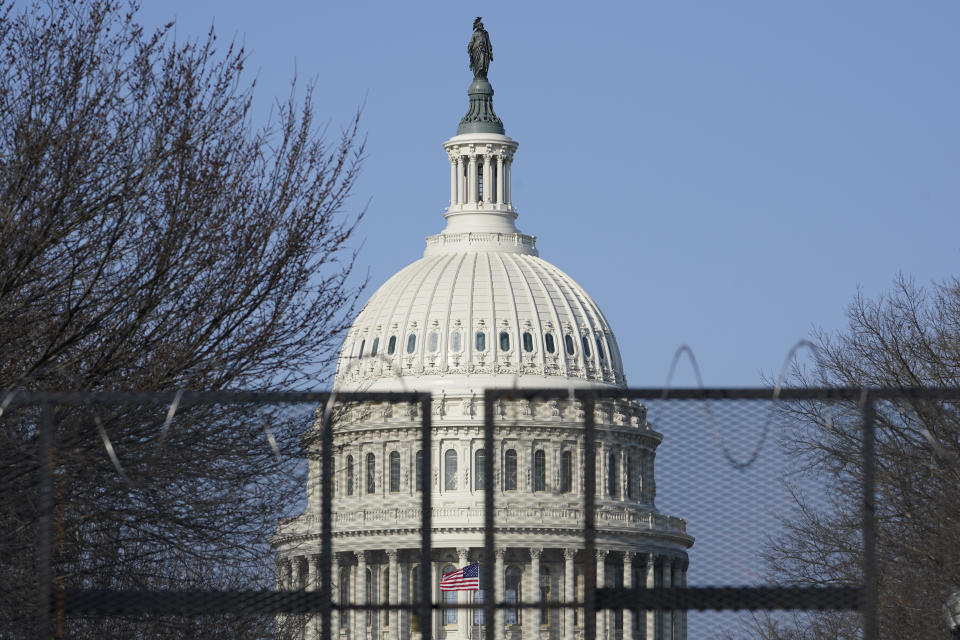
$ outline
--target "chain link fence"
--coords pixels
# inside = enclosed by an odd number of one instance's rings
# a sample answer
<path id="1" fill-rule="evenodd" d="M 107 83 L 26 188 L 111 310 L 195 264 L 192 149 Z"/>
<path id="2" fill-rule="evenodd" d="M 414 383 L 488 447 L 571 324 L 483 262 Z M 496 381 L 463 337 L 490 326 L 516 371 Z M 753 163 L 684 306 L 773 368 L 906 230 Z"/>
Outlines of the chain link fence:
<path id="1" fill-rule="evenodd" d="M 707 638 L 885 638 L 902 623 L 916 630 L 914 637 L 941 637 L 940 605 L 958 579 L 960 536 L 957 402 L 960 390 L 782 389 L 488 390 L 462 398 L 413 393 L 9 393 L 0 402 L 2 538 L 0 637 L 279 638 L 414 640 L 426 638 L 664 640 Z M 476 564 L 478 584 L 456 592 L 440 589 L 442 575 Z"/>

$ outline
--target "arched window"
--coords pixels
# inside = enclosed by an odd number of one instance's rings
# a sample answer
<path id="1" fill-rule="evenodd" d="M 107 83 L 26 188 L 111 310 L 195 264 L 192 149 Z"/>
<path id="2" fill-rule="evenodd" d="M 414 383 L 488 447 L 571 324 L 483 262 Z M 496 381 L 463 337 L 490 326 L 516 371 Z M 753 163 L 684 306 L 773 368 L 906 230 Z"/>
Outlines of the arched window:
<path id="1" fill-rule="evenodd" d="M 497 162 L 491 162 L 491 182 L 490 186 L 491 192 L 491 198 L 490 198 L 492 202 L 499 202 L 498 197 L 498 188 L 497 186 L 499 178 L 497 168 Z"/>
<path id="2" fill-rule="evenodd" d="M 483 162 L 481 158 L 478 158 L 477 165 L 477 193 L 478 201 L 483 201 L 483 193 L 484 189 L 483 176 Z"/>
<path id="3" fill-rule="evenodd" d="M 605 362 L 605 353 L 601 339 L 598 335 L 595 340 L 596 344 L 597 352 L 600 362 Z"/>
<path id="4" fill-rule="evenodd" d="M 458 610 L 455 608 L 449 608 L 445 607 L 443 610 L 443 621 L 444 625 L 452 625 L 457 624 L 457 618 Z M 456 606 L 458 602 L 458 591 L 442 591 L 443 605 L 452 605 Z M 455 571 L 457 569 L 452 565 L 448 565 L 442 570 L 441 575 Z"/>
<path id="5" fill-rule="evenodd" d="M 331 482 L 331 486 L 336 490 L 338 484 L 336 480 L 337 477 L 336 472 L 336 458 L 332 456 L 330 462 L 331 466 L 330 467 L 330 478 L 334 480 Z"/>
<path id="6" fill-rule="evenodd" d="M 400 492 L 400 453 L 395 451 L 390 454 L 389 460 L 390 466 L 390 492 Z"/>
<path id="7" fill-rule="evenodd" d="M 354 487 L 354 460 L 352 455 L 348 455 L 346 463 L 346 491 L 347 495 L 353 495 Z"/>
<path id="8" fill-rule="evenodd" d="M 414 475 L 415 479 L 415 488 L 418 492 L 423 490 L 423 453 L 420 449 L 415 456 L 415 471 Z"/>
<path id="9" fill-rule="evenodd" d="M 455 353 L 460 352 L 462 348 L 462 344 L 461 333 L 459 330 L 454 330 L 450 335 L 450 350 Z"/>
<path id="10" fill-rule="evenodd" d="M 511 565 L 505 570 L 505 602 L 508 604 L 516 604 L 521 600 L 522 596 L 521 587 L 522 589 L 521 571 L 518 567 Z M 505 623 L 515 625 L 519 623 L 517 608 L 507 608 L 505 611 Z"/>
<path id="11" fill-rule="evenodd" d="M 412 333 L 408 337 L 407 342 L 407 346 L 406 350 L 408 354 L 413 354 L 415 350 L 416 346 L 416 335 Z"/>
<path id="12" fill-rule="evenodd" d="M 449 448 L 444 455 L 444 490 L 455 490 L 457 487 L 457 454 L 455 450 Z"/>
<path id="13" fill-rule="evenodd" d="M 341 567 L 339 574 L 340 597 L 339 602 L 345 604 L 352 603 L 352 587 L 350 577 L 350 566 Z M 350 615 L 339 615 L 341 629 L 349 630 L 350 626 Z"/>
<path id="14" fill-rule="evenodd" d="M 546 351 L 551 354 L 555 352 L 555 344 L 553 335 L 550 333 L 546 333 L 544 337 L 545 343 Z"/>
<path id="15" fill-rule="evenodd" d="M 381 582 L 380 597 L 379 604 L 385 604 L 389 603 L 390 577 L 389 567 L 385 567 L 381 573 Z M 390 626 L 390 611 L 387 609 L 381 609 L 381 627 L 386 627 Z"/>
<path id="16" fill-rule="evenodd" d="M 368 567 L 366 571 L 365 600 L 366 604 L 375 604 L 374 599 L 375 592 L 374 589 L 374 575 L 372 570 Z M 371 627 L 373 623 L 374 610 L 367 610 L 365 618 L 367 627 Z"/>
<path id="17" fill-rule="evenodd" d="M 587 336 L 582 336 L 582 345 L 585 358 L 590 358 L 591 354 L 590 345 L 589 340 Z"/>
<path id="18" fill-rule="evenodd" d="M 635 482 L 635 476 L 632 456 L 627 456 L 626 464 L 627 478 L 627 496 L 630 500 L 635 498 L 635 490 L 634 486 Z"/>
<path id="19" fill-rule="evenodd" d="M 510 336 L 508 332 L 504 331 L 499 334 L 499 342 L 501 351 L 509 351 L 510 347 Z"/>
<path id="20" fill-rule="evenodd" d="M 439 335 L 437 331 L 431 331 L 428 335 L 428 352 L 432 353 L 436 353 L 439 348 Z"/>
<path id="21" fill-rule="evenodd" d="M 360 347 L 358 355 L 358 359 L 362 359 L 365 346 L 365 340 L 362 340 L 360 346 Z"/>
<path id="22" fill-rule="evenodd" d="M 368 453 L 366 457 L 366 494 L 374 494 L 376 491 L 375 472 L 376 468 L 375 457 L 374 453 Z"/>
<path id="23" fill-rule="evenodd" d="M 475 337 L 475 347 L 476 351 L 480 352 L 484 352 L 486 349 L 485 333 L 481 331 L 477 331 Z"/>
<path id="24" fill-rule="evenodd" d="M 575 350 L 574 343 L 573 339 L 571 335 L 567 334 L 564 338 L 566 349 L 568 355 L 574 355 Z"/>
<path id="25" fill-rule="evenodd" d="M 370 354 L 372 358 L 376 356 L 378 352 L 379 342 L 379 337 L 378 337 L 376 338 L 375 338 L 372 344 L 371 350 Z"/>
<path id="26" fill-rule="evenodd" d="M 566 493 L 572 492 L 572 451 L 565 451 L 561 453 L 560 466 L 560 491 Z"/>
<path id="27" fill-rule="evenodd" d="M 546 465 L 545 452 L 542 450 L 537 450 L 534 454 L 534 460 L 533 491 L 546 491 Z"/>
<path id="28" fill-rule="evenodd" d="M 473 611 L 473 625 L 481 625 L 485 624 L 484 610 L 481 608 L 475 608 Z M 484 601 L 484 589 L 479 589 L 473 592 L 474 596 L 473 595 L 474 604 L 478 606 L 482 605 Z"/>
<path id="29" fill-rule="evenodd" d="M 525 352 L 533 352 L 533 338 L 531 332 L 524 332 L 522 338 L 523 348 Z"/>
<path id="30" fill-rule="evenodd" d="M 515 450 L 511 449 L 505 452 L 504 463 L 504 491 L 513 491 L 517 490 L 517 454 Z"/>
<path id="31" fill-rule="evenodd" d="M 549 567 L 541 566 L 539 581 L 539 593 L 541 602 L 545 605 L 551 601 L 551 595 L 552 577 Z M 550 625 L 550 610 L 548 606 L 545 606 L 540 609 L 540 625 Z"/>
<path id="32" fill-rule="evenodd" d="M 388 339 L 387 354 L 392 355 L 395 353 L 397 340 L 395 334 Z"/>
<path id="33" fill-rule="evenodd" d="M 620 475 L 619 470 L 619 456 L 617 451 L 609 454 L 608 475 L 608 492 L 611 498 L 619 498 L 619 479 Z"/>
<path id="34" fill-rule="evenodd" d="M 485 478 L 486 452 L 484 449 L 480 449 L 475 452 L 474 461 L 474 490 L 485 490 Z"/>
<path id="35" fill-rule="evenodd" d="M 412 603 L 421 601 L 421 580 L 422 574 L 420 566 L 416 564 L 411 571 L 410 584 L 411 582 L 411 592 L 408 601 Z M 414 607 L 410 614 L 410 632 L 420 632 L 420 626 L 419 607 Z M 341 603 L 345 603 L 346 601 L 341 600 Z"/>

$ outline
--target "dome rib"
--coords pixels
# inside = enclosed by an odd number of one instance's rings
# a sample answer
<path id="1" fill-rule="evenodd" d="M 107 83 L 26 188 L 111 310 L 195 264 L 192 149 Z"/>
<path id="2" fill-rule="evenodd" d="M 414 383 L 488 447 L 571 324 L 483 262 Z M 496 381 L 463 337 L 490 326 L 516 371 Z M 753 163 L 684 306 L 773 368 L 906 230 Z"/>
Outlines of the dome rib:
<path id="1" fill-rule="evenodd" d="M 537 261 L 531 261 L 530 266 L 530 272 L 536 280 L 544 294 L 544 297 L 553 313 L 553 317 L 556 323 L 555 330 L 557 333 L 557 339 L 556 348 L 559 355 L 561 366 L 561 371 L 567 371 L 568 365 L 566 349 L 563 344 L 563 333 L 562 322 L 556 304 L 554 297 L 548 288 L 539 270 L 539 265 Z M 544 352 L 544 361 L 546 364 L 546 355 Z"/>
<path id="2" fill-rule="evenodd" d="M 509 261 L 514 269 L 520 276 L 520 280 L 523 284 L 530 303 L 533 320 L 536 324 L 539 348 L 536 353 L 536 358 L 545 370 L 546 365 L 546 360 L 543 353 L 544 349 L 542 342 L 544 333 L 538 307 L 529 282 L 528 278 L 524 277 L 523 271 L 519 264 L 510 254 L 506 254 Z M 518 357 L 522 360 L 523 355 L 522 350 L 522 340 L 519 339 L 522 335 L 522 329 L 518 319 L 518 332 L 521 334 L 518 337 Z"/>

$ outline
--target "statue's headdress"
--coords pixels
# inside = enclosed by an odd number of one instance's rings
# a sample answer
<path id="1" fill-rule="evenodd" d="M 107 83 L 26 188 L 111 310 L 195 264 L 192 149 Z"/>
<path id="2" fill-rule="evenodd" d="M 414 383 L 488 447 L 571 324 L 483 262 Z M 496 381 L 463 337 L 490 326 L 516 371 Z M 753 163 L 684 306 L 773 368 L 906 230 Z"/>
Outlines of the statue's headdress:
<path id="1" fill-rule="evenodd" d="M 476 17 L 473 24 L 473 28 L 475 29 L 479 27 L 483 28 L 482 27 L 482 17 Z"/>

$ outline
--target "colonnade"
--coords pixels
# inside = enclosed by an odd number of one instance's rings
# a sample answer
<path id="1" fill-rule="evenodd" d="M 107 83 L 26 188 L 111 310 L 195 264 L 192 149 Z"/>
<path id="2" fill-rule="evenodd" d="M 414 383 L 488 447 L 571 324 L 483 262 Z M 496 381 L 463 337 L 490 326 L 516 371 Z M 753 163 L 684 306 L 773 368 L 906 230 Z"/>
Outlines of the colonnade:
<path id="1" fill-rule="evenodd" d="M 451 193 L 450 200 L 451 206 L 482 203 L 507 205 L 512 202 L 511 187 L 511 177 L 512 157 L 501 153 L 490 154 L 450 155 L 451 169 Z M 481 170 L 483 187 L 481 192 L 480 184 Z M 478 167 L 482 161 L 482 170 Z"/>
<path id="2" fill-rule="evenodd" d="M 496 549 L 494 563 L 494 596 L 498 602 L 548 603 L 584 601 L 583 549 L 538 547 Z M 332 563 L 333 603 L 394 604 L 415 602 L 421 577 L 419 549 L 387 549 L 335 553 Z M 584 629 L 583 608 L 498 609 L 495 624 L 488 630 L 482 609 L 441 609 L 433 613 L 433 638 L 448 640 L 582 640 Z M 633 551 L 599 549 L 594 557 L 597 585 L 618 588 L 686 587 L 686 556 Z M 626 609 L 596 612 L 596 637 L 600 640 L 687 640 L 687 612 L 666 610 L 634 612 Z M 422 640 L 416 613 L 396 610 L 355 611 L 332 615 L 333 637 L 345 640 Z M 488 592 L 440 592 L 440 576 L 452 567 L 459 568 L 480 560 L 482 548 L 435 549 L 429 572 L 434 603 L 480 604 Z M 320 587 L 319 555 L 313 554 L 283 556 L 277 563 L 277 588 L 287 590 L 316 590 Z M 313 640 L 320 637 L 317 616 L 308 616 L 293 635 Z"/>

